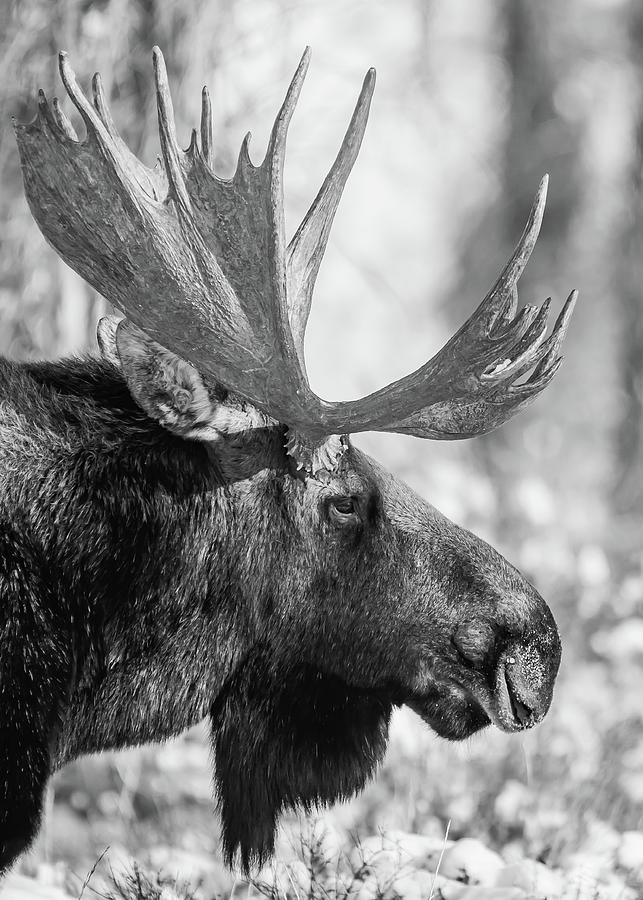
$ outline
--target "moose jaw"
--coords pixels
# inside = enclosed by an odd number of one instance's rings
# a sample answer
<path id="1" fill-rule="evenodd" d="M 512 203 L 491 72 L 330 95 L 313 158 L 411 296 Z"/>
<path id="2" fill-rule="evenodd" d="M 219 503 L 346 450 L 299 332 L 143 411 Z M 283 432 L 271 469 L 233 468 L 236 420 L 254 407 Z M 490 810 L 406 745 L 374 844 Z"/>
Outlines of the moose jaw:
<path id="1" fill-rule="evenodd" d="M 212 117 L 207 89 L 203 90 L 201 123 L 186 152 L 179 149 L 163 56 L 153 51 L 162 157 L 152 171 L 132 155 L 114 128 L 98 75 L 93 80 L 93 104 L 81 93 L 65 54 L 60 54 L 60 77 L 88 132 L 81 142 L 59 105 L 40 92 L 37 118 L 16 128 L 27 200 L 43 235 L 64 260 L 125 315 L 101 320 L 97 334 L 103 358 L 37 363 L 0 362 L 0 600 L 9 613 L 0 633 L 0 870 L 9 866 L 37 834 L 47 779 L 56 768 L 84 753 L 164 739 L 209 716 L 225 856 L 247 868 L 272 853 L 278 816 L 287 807 L 333 802 L 359 791 L 384 756 L 391 709 L 406 703 L 446 739 L 463 739 L 491 722 L 510 733 L 539 723 L 549 707 L 560 658 L 559 636 L 549 608 L 531 585 L 489 545 L 452 523 L 352 444 L 348 434 L 375 429 L 438 439 L 466 438 L 495 428 L 536 397 L 552 379 L 576 295 L 573 291 L 547 338 L 548 305 L 518 309 L 516 285 L 537 239 L 544 208 L 546 178 L 539 188 L 525 231 L 501 276 L 473 315 L 437 354 L 415 372 L 357 401 L 329 403 L 314 395 L 307 380 L 303 345 L 313 288 L 339 199 L 361 144 L 374 86 L 374 71 L 368 72 L 341 149 L 322 187 L 290 243 L 285 242 L 282 179 L 286 134 L 309 62 L 306 50 L 278 113 L 261 166 L 251 164 L 246 137 L 233 178 L 224 181 L 213 174 Z"/>

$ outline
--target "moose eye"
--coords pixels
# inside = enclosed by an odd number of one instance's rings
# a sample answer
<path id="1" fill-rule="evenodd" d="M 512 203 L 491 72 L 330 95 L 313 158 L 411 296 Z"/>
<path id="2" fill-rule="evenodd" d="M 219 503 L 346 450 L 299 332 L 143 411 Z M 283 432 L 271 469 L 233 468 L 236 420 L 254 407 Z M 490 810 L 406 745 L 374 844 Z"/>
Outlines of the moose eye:
<path id="1" fill-rule="evenodd" d="M 352 520 L 353 522 L 359 518 L 359 508 L 356 498 L 349 496 L 340 496 L 329 499 L 328 503 L 328 512 L 330 519 L 339 524 L 345 524 Z"/>

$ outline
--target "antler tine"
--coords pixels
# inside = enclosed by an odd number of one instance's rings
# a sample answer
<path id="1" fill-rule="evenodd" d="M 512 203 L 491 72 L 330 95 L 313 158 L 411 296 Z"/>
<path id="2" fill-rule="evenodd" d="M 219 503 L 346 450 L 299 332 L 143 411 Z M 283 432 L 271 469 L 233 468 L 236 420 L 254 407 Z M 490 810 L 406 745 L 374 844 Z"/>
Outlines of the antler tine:
<path id="1" fill-rule="evenodd" d="M 74 71 L 68 59 L 68 54 L 64 51 L 59 51 L 59 71 L 67 93 L 83 119 L 87 130 L 88 139 L 95 138 L 100 144 L 103 150 L 111 150 L 110 134 L 97 111 L 89 102 L 78 85 Z"/>
<path id="2" fill-rule="evenodd" d="M 117 133 L 108 105 L 105 98 L 104 91 L 100 74 L 97 71 L 92 78 L 92 87 L 93 103 L 96 110 L 107 130 L 112 137 Z"/>
<path id="3" fill-rule="evenodd" d="M 166 66 L 163 55 L 158 46 L 154 46 L 152 53 L 156 87 L 159 134 L 163 158 L 173 197 L 184 211 L 191 211 L 191 205 L 180 163 L 180 149 L 177 141 L 173 106 L 169 86 Z"/>
<path id="4" fill-rule="evenodd" d="M 288 129 L 308 70 L 312 50 L 307 45 L 288 88 L 285 98 L 273 125 L 265 158 L 260 168 L 266 171 L 269 183 L 270 203 L 270 215 L 272 219 L 270 258 L 272 274 L 275 284 L 275 298 L 278 303 L 277 316 L 282 345 L 288 358 L 295 353 L 297 366 L 301 369 L 302 377 L 305 370 L 298 353 L 294 346 L 292 333 L 288 320 L 288 305 L 287 301 L 285 227 L 283 195 L 283 172 Z M 247 151 L 247 140 L 243 143 Z"/>
<path id="5" fill-rule="evenodd" d="M 64 133 L 66 137 L 74 141 L 78 141 L 78 137 L 74 128 L 61 106 L 57 97 L 54 97 L 52 105 L 53 107 L 53 113 L 60 129 Z"/>
<path id="6" fill-rule="evenodd" d="M 517 304 L 517 296 L 516 285 L 529 260 L 535 246 L 540 230 L 545 208 L 549 178 L 546 173 L 541 180 L 531 208 L 525 228 L 513 253 L 496 282 L 469 321 L 476 320 L 479 328 L 488 333 L 492 327 L 505 317 L 512 314 Z"/>
<path id="7" fill-rule="evenodd" d="M 263 165 L 270 165 L 274 187 L 281 187 L 281 182 L 285 155 L 287 132 L 309 67 L 311 55 L 311 48 L 307 46 L 302 55 L 300 62 L 290 83 L 284 100 L 273 125 L 270 136 L 267 150 Z"/>
<path id="8" fill-rule="evenodd" d="M 545 352 L 542 359 L 536 367 L 529 381 L 533 383 L 554 366 L 563 360 L 559 355 L 578 297 L 578 290 L 573 290 L 568 297 L 564 306 L 557 319 L 551 335 L 544 345 Z"/>
<path id="9" fill-rule="evenodd" d="M 366 126 L 375 85 L 375 71 L 372 67 L 366 75 L 349 125 L 344 137 L 338 154 L 320 190 L 290 243 L 287 250 L 288 298 L 290 324 L 301 365 L 305 366 L 303 348 L 304 336 L 311 305 L 315 282 L 327 243 L 330 231 L 346 182 L 359 153 Z"/>
<path id="10" fill-rule="evenodd" d="M 212 114 L 210 98 L 207 86 L 204 86 L 202 90 L 202 99 L 200 129 L 201 143 L 201 149 L 204 160 L 210 169 L 214 169 L 213 140 Z"/>
<path id="11" fill-rule="evenodd" d="M 537 306 L 525 305 L 514 318 L 508 321 L 506 315 L 500 320 L 494 329 L 489 333 L 488 337 L 496 355 L 501 355 L 503 348 L 513 347 L 527 332 L 531 331 L 533 323 L 539 315 L 539 310 Z M 501 320 L 503 325 L 498 324 Z"/>

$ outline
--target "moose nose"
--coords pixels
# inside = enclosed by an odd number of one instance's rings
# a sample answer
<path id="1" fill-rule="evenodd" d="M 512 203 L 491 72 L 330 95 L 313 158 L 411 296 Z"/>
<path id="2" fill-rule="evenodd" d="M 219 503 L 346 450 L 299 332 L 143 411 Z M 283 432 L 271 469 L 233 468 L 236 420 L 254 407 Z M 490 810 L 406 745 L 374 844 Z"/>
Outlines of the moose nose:
<path id="1" fill-rule="evenodd" d="M 541 721 L 550 706 L 557 664 L 553 670 L 546 655 L 542 653 L 535 644 L 515 643 L 500 654 L 494 680 L 494 693 L 493 708 L 495 723 L 504 730 L 513 731 L 529 728 Z"/>
<path id="2" fill-rule="evenodd" d="M 496 726 L 503 730 L 513 732 L 529 728 L 541 721 L 550 705 L 560 654 L 555 640 L 542 642 L 515 639 L 498 647 L 497 635 L 492 625 L 483 621 L 467 621 L 460 624 L 452 636 L 453 644 L 461 658 L 471 667 L 481 673 L 486 673 L 492 693 L 482 702 L 488 714 Z"/>

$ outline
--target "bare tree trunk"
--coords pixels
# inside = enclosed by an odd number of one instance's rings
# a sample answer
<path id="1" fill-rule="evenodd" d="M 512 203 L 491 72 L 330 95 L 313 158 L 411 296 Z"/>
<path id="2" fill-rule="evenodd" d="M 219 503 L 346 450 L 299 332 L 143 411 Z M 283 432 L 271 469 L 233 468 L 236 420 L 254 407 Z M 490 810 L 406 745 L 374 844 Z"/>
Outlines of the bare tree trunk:
<path id="1" fill-rule="evenodd" d="M 484 223 L 465 239 L 461 260 L 464 284 L 457 288 L 462 297 L 474 293 L 465 286 L 472 275 L 479 279 L 481 271 L 491 273 L 490 260 L 494 260 L 494 274 L 489 276 L 489 284 L 516 242 L 523 228 L 536 188 L 543 174 L 549 171 L 551 182 L 545 224 L 535 252 L 519 285 L 521 303 L 541 302 L 545 298 L 558 257 L 564 250 L 580 192 L 574 166 L 579 138 L 572 125 L 557 114 L 554 102 L 556 79 L 560 72 L 559 60 L 555 60 L 552 37 L 558 24 L 556 8 L 524 0 L 503 0 L 499 14 L 504 33 L 504 55 L 509 82 L 508 87 L 507 130 L 503 140 L 500 161 L 500 201 L 495 221 L 490 227 L 488 214 L 484 214 Z M 497 491 L 500 527 L 513 526 L 514 486 L 521 462 L 530 456 L 523 436 L 534 431 L 528 426 L 539 419 L 538 407 L 533 407 L 519 419 L 476 441 L 472 448 Z"/>
<path id="2" fill-rule="evenodd" d="M 635 108 L 633 153 L 626 185 L 627 208 L 622 232 L 614 256 L 616 266 L 615 276 L 620 304 L 620 362 L 621 404 L 619 425 L 616 433 L 617 479 L 614 497 L 615 511 L 629 519 L 640 521 L 643 510 L 643 91 L 640 87 L 643 83 L 643 8 L 638 0 L 632 0 L 629 13 L 630 56 L 634 70 L 634 81 L 640 88 Z"/>

